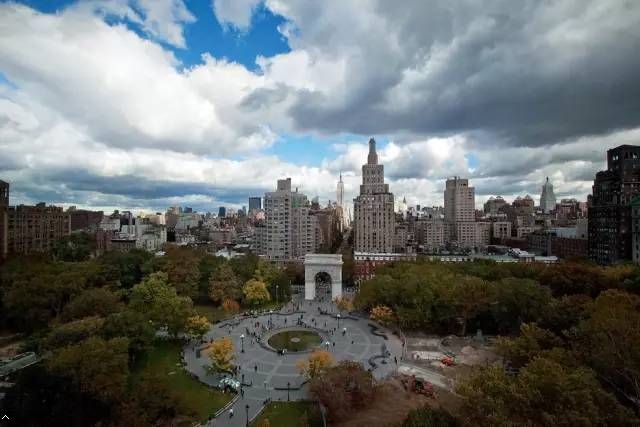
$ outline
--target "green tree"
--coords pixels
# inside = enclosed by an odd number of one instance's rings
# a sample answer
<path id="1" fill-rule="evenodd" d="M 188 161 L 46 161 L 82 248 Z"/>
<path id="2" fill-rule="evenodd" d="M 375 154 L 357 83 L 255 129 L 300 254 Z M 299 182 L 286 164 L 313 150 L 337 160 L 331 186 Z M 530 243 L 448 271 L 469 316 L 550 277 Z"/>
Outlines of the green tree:
<path id="1" fill-rule="evenodd" d="M 522 324 L 519 337 L 511 339 L 502 337 L 498 339 L 498 351 L 505 359 L 509 361 L 514 368 L 520 368 L 526 365 L 530 361 L 544 352 L 552 349 L 556 347 L 562 347 L 564 343 L 561 339 L 549 331 L 541 328 L 534 324 Z"/>
<path id="2" fill-rule="evenodd" d="M 137 249 L 127 252 L 111 251 L 104 254 L 98 261 L 102 267 L 103 273 L 105 278 L 108 282 L 113 283 L 118 287 L 129 289 L 141 281 L 147 269 L 147 265 L 152 262 L 154 258 L 153 254 L 141 249 Z"/>
<path id="3" fill-rule="evenodd" d="M 589 316 L 579 324 L 577 333 L 579 338 L 574 341 L 574 347 L 598 373 L 607 383 L 626 395 L 631 401 L 640 402 L 640 297 L 623 291 L 615 290 L 610 290 L 603 293 L 597 298 L 589 309 Z"/>
<path id="4" fill-rule="evenodd" d="M 466 425 L 481 426 L 510 425 L 560 426 L 580 426 L 603 425 L 629 426 L 637 424 L 638 420 L 631 411 L 621 406 L 612 395 L 603 390 L 591 370 L 584 368 L 572 368 L 542 357 L 537 357 L 521 370 L 516 377 L 509 377 L 500 367 L 492 366 L 481 370 L 459 386 L 457 392 L 463 396 L 463 403 L 460 409 L 460 417 Z"/>
<path id="5" fill-rule="evenodd" d="M 83 291 L 71 300 L 64 308 L 62 315 L 63 320 L 72 320 L 94 315 L 103 317 L 121 310 L 123 306 L 118 295 L 105 288 L 91 288 Z"/>
<path id="6" fill-rule="evenodd" d="M 53 257 L 58 260 L 70 262 L 87 261 L 95 250 L 96 246 L 95 238 L 88 233 L 84 232 L 80 232 L 78 233 L 73 233 L 60 239 L 54 243 L 52 251 Z"/>
<path id="7" fill-rule="evenodd" d="M 69 377 L 81 392 L 89 394 L 104 402 L 117 402 L 125 396 L 128 374 L 128 340 L 124 338 L 115 338 L 108 341 L 98 337 L 91 337 L 81 342 L 65 347 L 55 352 L 47 362 L 48 369 L 57 375 Z"/>
<path id="8" fill-rule="evenodd" d="M 209 331 L 211 326 L 208 320 L 205 316 L 194 315 L 187 319 L 186 328 L 187 333 L 194 337 L 200 339 Z"/>
<path id="9" fill-rule="evenodd" d="M 176 288 L 178 295 L 187 296 L 193 299 L 198 296 L 198 289 L 200 277 L 200 265 L 201 253 L 193 249 L 186 247 L 169 246 L 166 250 L 164 269 L 168 276 L 168 281 Z"/>
<path id="10" fill-rule="evenodd" d="M 466 335 L 468 321 L 484 311 L 488 311 L 493 301 L 495 301 L 495 288 L 485 281 L 479 278 L 471 276 L 464 276 L 457 279 L 454 283 L 451 292 L 452 303 L 455 307 L 461 323 L 461 336 Z"/>
<path id="11" fill-rule="evenodd" d="M 191 298 L 178 296 L 174 287 L 170 286 L 167 282 L 167 274 L 163 272 L 158 272 L 150 275 L 132 289 L 129 306 L 131 309 L 143 314 L 157 327 L 166 327 L 169 333 L 175 336 L 179 333 L 185 331 L 188 318 L 194 314 Z"/>
<path id="12" fill-rule="evenodd" d="M 243 292 L 245 299 L 250 305 L 254 306 L 258 306 L 264 304 L 270 300 L 270 295 L 264 282 L 259 281 L 254 279 L 250 279 L 252 280 L 247 281 L 243 288 Z"/>
<path id="13" fill-rule="evenodd" d="M 129 341 L 129 354 L 131 360 L 135 360 L 150 348 L 154 338 L 156 330 L 151 321 L 143 314 L 133 310 L 128 309 L 121 312 L 111 314 L 105 320 L 102 330 L 102 336 L 106 339 L 110 339 L 118 337 L 126 337 Z"/>
<path id="14" fill-rule="evenodd" d="M 62 324 L 52 329 L 45 339 L 45 347 L 51 349 L 65 346 L 76 343 L 95 335 L 99 334 L 104 324 L 104 319 L 99 317 L 94 316 L 72 321 L 68 323 Z"/>
<path id="15" fill-rule="evenodd" d="M 495 303 L 491 307 L 492 314 L 497 323 L 499 332 L 506 333 L 517 331 L 522 322 L 537 322 L 544 316 L 551 302 L 551 296 L 548 288 L 540 286 L 538 283 L 530 279 L 521 279 L 512 277 L 503 279 L 495 284 Z"/>

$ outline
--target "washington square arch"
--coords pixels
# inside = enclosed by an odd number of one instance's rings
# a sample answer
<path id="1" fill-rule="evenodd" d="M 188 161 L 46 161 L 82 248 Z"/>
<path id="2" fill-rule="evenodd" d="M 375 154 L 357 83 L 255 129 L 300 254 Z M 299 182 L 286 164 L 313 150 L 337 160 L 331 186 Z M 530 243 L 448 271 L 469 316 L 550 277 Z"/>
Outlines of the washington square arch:
<path id="1" fill-rule="evenodd" d="M 342 296 L 342 265 L 343 263 L 341 254 L 307 254 L 304 261 L 305 271 L 305 300 L 313 300 L 316 296 L 316 287 L 326 285 L 331 287 L 331 299 L 333 300 Z"/>

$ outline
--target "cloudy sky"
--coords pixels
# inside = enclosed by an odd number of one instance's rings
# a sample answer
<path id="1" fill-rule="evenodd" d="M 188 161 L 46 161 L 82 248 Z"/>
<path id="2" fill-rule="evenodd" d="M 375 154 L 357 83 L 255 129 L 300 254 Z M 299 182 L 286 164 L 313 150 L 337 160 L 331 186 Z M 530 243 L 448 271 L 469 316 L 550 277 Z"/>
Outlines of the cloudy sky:
<path id="1" fill-rule="evenodd" d="M 160 209 L 179 204 L 207 211 L 222 205 L 238 207 L 247 204 L 246 198 L 273 188 L 277 179 L 289 176 L 308 196 L 334 200 L 337 177 L 342 170 L 348 198 L 357 191 L 368 138 L 374 135 L 392 192 L 410 204 L 441 205 L 445 177 L 456 175 L 470 178 L 480 203 L 492 195 L 515 196 L 530 193 L 537 199 L 544 177 L 550 176 L 559 197 L 587 198 L 595 172 L 603 168 L 606 149 L 622 144 L 640 144 L 640 2 L 633 0 L 482 1 L 478 0 L 334 0 L 320 1 L 270 0 L 91 0 L 73 1 L 27 0 L 20 2 L 0 2 L 0 178 L 12 184 L 11 204 L 43 201 L 97 208 Z"/>

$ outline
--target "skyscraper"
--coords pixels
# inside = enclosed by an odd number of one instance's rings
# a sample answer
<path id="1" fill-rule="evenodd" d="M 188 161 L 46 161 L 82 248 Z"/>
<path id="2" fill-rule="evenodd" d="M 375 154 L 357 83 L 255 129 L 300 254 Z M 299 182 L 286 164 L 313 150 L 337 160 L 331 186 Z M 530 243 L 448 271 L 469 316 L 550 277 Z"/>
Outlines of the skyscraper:
<path id="1" fill-rule="evenodd" d="M 556 204 L 556 198 L 553 189 L 553 184 L 550 182 L 548 176 L 545 183 L 542 187 L 542 190 L 540 198 L 540 206 L 543 212 L 544 213 L 548 213 L 555 210 Z"/>
<path id="2" fill-rule="evenodd" d="M 342 176 L 340 172 L 340 177 L 337 185 L 336 198 L 338 219 L 339 223 L 339 228 L 341 232 L 344 229 L 345 225 L 344 199 L 344 184 L 342 180 Z"/>
<path id="3" fill-rule="evenodd" d="M 260 197 L 249 197 L 249 213 L 262 209 L 262 198 Z"/>
<path id="4" fill-rule="evenodd" d="M 8 217 L 9 195 L 9 183 L 0 180 L 0 259 L 6 257 L 8 250 Z"/>
<path id="5" fill-rule="evenodd" d="M 594 261 L 602 265 L 608 265 L 623 261 L 632 259 L 632 245 L 631 202 L 634 197 L 640 194 L 640 146 L 622 145 L 607 151 L 607 170 L 597 173 L 592 187 L 593 193 L 589 198 L 588 221 L 588 247 L 589 257 Z"/>
<path id="6" fill-rule="evenodd" d="M 265 193 L 264 201 L 265 219 L 265 227 L 259 235 L 262 240 L 258 246 L 267 259 L 275 261 L 285 261 L 301 259 L 307 254 L 315 251 L 315 239 L 316 217 L 309 214 L 310 206 L 307 196 L 291 189 L 291 178 L 278 180 L 276 191 Z"/>
<path id="7" fill-rule="evenodd" d="M 220 206 L 218 212 L 218 217 L 225 217 L 226 215 L 226 208 L 224 206 Z"/>
<path id="8" fill-rule="evenodd" d="M 488 231 L 483 223 L 475 223 L 475 189 L 469 186 L 468 179 L 464 179 L 457 177 L 453 177 L 446 180 L 444 195 L 444 218 L 446 223 L 449 224 L 449 239 L 453 241 L 460 247 L 469 248 L 487 243 Z"/>
<path id="9" fill-rule="evenodd" d="M 369 151 L 367 161 L 362 167 L 362 183 L 359 196 L 354 199 L 354 222 L 355 238 L 354 251 L 370 253 L 389 253 L 393 252 L 395 223 L 394 206 L 394 196 L 389 191 L 388 184 L 384 184 L 384 166 L 378 164 L 378 159 L 375 141 L 372 137 L 369 141 Z"/>
<path id="10" fill-rule="evenodd" d="M 342 180 L 342 176 L 340 172 L 340 174 L 339 181 L 337 185 L 337 191 L 336 196 L 337 204 L 340 208 L 344 206 L 344 184 Z"/>

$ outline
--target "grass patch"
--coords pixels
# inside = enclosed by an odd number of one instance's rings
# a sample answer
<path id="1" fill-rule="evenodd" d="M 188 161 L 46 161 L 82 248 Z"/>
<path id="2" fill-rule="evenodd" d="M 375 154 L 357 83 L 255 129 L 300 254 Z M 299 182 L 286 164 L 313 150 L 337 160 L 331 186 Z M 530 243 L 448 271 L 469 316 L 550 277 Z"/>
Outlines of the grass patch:
<path id="1" fill-rule="evenodd" d="M 204 316 L 208 319 L 210 323 L 215 324 L 227 316 L 222 306 L 217 306 L 206 304 L 196 304 L 194 307 L 196 311 L 199 315 Z"/>
<path id="2" fill-rule="evenodd" d="M 295 402 L 274 402 L 267 405 L 257 418 L 251 423 L 251 427 L 261 427 L 263 420 L 268 419 L 270 427 L 297 427 L 304 424 L 300 422 L 302 418 L 306 418 L 308 427 L 322 427 L 322 419 L 319 408 L 315 403 L 303 401 Z"/>
<path id="3" fill-rule="evenodd" d="M 191 377 L 180 365 L 180 356 L 183 343 L 179 341 L 167 341 L 159 340 L 154 343 L 154 347 L 138 363 L 133 373 L 132 382 L 133 387 L 144 373 L 152 373 L 166 379 L 167 384 L 184 405 L 195 413 L 200 420 L 206 420 L 231 400 L 232 396 L 211 388 Z"/>
<path id="4" fill-rule="evenodd" d="M 278 350 L 287 349 L 285 350 L 294 352 L 305 350 L 317 347 L 321 344 L 322 339 L 316 332 L 301 330 L 292 330 L 290 331 L 284 331 L 276 334 L 269 338 L 268 342 L 270 346 Z"/>

